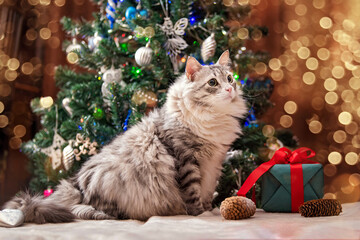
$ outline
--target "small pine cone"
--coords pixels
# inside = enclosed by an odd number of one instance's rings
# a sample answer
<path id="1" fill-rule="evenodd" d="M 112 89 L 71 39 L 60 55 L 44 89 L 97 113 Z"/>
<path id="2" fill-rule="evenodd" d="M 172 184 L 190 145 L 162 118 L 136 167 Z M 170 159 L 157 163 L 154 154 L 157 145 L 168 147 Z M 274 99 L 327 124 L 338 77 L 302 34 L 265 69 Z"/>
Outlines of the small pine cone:
<path id="1" fill-rule="evenodd" d="M 318 199 L 314 200 L 308 201 L 302 204 L 299 208 L 299 212 L 301 216 L 308 217 L 329 216 L 334 216 L 339 215 L 342 211 L 342 207 L 340 201 L 339 201 L 335 199 Z"/>
<path id="2" fill-rule="evenodd" d="M 245 197 L 235 196 L 227 198 L 221 203 L 220 210 L 221 214 L 225 219 L 230 220 L 237 220 L 241 219 L 248 218 L 254 215 L 256 210 L 256 207 L 253 201 Z"/>

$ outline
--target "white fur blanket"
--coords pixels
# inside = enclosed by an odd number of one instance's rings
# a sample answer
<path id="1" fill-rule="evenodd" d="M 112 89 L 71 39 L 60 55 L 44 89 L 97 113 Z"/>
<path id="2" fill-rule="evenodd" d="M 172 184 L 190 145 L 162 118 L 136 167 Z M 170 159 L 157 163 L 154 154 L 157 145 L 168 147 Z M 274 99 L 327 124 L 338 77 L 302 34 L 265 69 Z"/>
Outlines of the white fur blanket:
<path id="1" fill-rule="evenodd" d="M 340 216 L 308 218 L 302 217 L 298 214 L 284 213 L 267 213 L 259 209 L 254 216 L 248 219 L 233 221 L 224 220 L 219 213 L 218 208 L 211 212 L 207 212 L 197 217 L 185 216 L 161 217 L 152 217 L 146 222 L 141 222 L 133 220 L 117 221 L 113 220 L 95 221 L 78 221 L 71 223 L 35 225 L 37 224 L 26 224 L 17 228 L 0 228 L 0 239 L 24 239 L 28 240 L 37 239 L 94 239 L 98 240 L 102 239 L 106 240 L 115 239 L 166 239 L 170 240 L 199 239 L 360 239 L 360 202 L 343 204 L 343 211 Z"/>

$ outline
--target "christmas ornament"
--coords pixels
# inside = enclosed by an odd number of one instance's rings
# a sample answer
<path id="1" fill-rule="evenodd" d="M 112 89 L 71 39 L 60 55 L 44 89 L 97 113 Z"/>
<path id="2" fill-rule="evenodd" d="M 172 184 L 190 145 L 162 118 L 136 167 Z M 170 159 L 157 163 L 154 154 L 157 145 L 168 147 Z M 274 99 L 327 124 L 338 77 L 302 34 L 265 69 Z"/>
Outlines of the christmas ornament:
<path id="1" fill-rule="evenodd" d="M 311 200 L 304 203 L 299 207 L 299 212 L 301 216 L 308 217 L 331 216 L 335 216 L 339 215 L 342 211 L 342 207 L 340 201 L 335 199 L 318 199 L 314 200 Z"/>
<path id="2" fill-rule="evenodd" d="M 94 118 L 98 120 L 102 119 L 104 115 L 104 113 L 102 109 L 97 107 L 95 107 L 93 114 Z"/>
<path id="3" fill-rule="evenodd" d="M 71 52 L 78 51 L 82 50 L 81 49 L 81 45 L 77 43 L 77 39 L 75 37 L 74 39 L 73 37 L 72 42 L 66 49 L 66 52 L 67 54 Z"/>
<path id="4" fill-rule="evenodd" d="M 152 60 L 153 50 L 148 46 L 150 46 L 150 42 L 148 42 L 145 47 L 142 47 L 137 50 L 135 54 L 135 59 L 136 63 L 140 66 L 146 66 L 150 64 Z"/>
<path id="5" fill-rule="evenodd" d="M 126 21 L 131 29 L 134 29 L 136 25 L 131 21 L 134 19 L 135 19 L 137 11 L 136 8 L 131 6 L 126 9 L 125 16 Z"/>
<path id="6" fill-rule="evenodd" d="M 115 69 L 113 65 L 111 68 L 107 70 L 103 73 L 102 80 L 107 83 L 111 83 L 115 82 L 118 83 L 123 86 L 125 84 L 122 80 L 122 69 Z"/>
<path id="7" fill-rule="evenodd" d="M 93 51 L 95 48 L 97 51 L 98 45 L 99 47 L 100 42 L 102 39 L 103 38 L 99 36 L 98 32 L 95 32 L 94 36 L 89 38 L 88 42 L 88 46 L 91 51 Z"/>
<path id="8" fill-rule="evenodd" d="M 78 161 L 82 160 L 81 159 L 81 155 L 87 155 L 89 156 L 97 154 L 97 149 L 98 145 L 97 142 L 90 142 L 90 138 L 86 136 L 85 140 L 79 132 L 76 136 L 76 141 L 75 139 L 74 147 L 77 147 L 74 150 L 75 159 Z"/>
<path id="9" fill-rule="evenodd" d="M 74 154 L 74 150 L 71 145 L 70 143 L 69 145 L 64 148 L 63 151 L 63 162 L 65 169 L 66 170 L 68 171 L 72 166 L 73 164 L 75 155 Z"/>
<path id="10" fill-rule="evenodd" d="M 53 193 L 53 189 L 50 187 L 49 186 L 46 190 L 45 189 L 43 193 L 44 197 L 48 197 Z"/>
<path id="11" fill-rule="evenodd" d="M 108 19 L 110 23 L 110 28 L 113 29 L 113 25 L 115 21 L 116 18 L 115 13 L 116 6 L 118 1 L 116 0 L 108 0 L 106 10 L 106 16 Z"/>
<path id="12" fill-rule="evenodd" d="M 66 111 L 69 115 L 71 118 L 73 111 L 69 105 L 71 101 L 71 99 L 69 98 L 64 98 L 62 101 L 62 105 Z"/>
<path id="13" fill-rule="evenodd" d="M 110 98 L 112 97 L 112 93 L 111 93 L 110 89 L 112 85 L 111 83 L 104 82 L 102 85 L 101 89 L 104 103 L 108 106 L 110 106 Z"/>
<path id="14" fill-rule="evenodd" d="M 136 91 L 132 97 L 132 102 L 136 105 L 140 105 L 144 103 L 145 103 L 147 107 L 154 107 L 156 106 L 158 101 L 157 97 L 155 93 L 151 91 L 146 91 L 138 90 L 140 91 Z"/>
<path id="15" fill-rule="evenodd" d="M 128 111 L 128 113 L 124 123 L 123 130 L 126 131 L 128 127 L 128 122 L 130 118 L 132 111 L 130 108 Z"/>
<path id="16" fill-rule="evenodd" d="M 24 215 L 22 211 L 18 209 L 4 209 L 0 211 L 0 226 L 3 227 L 16 227 L 22 225 L 24 222 Z"/>
<path id="17" fill-rule="evenodd" d="M 236 220 L 248 218 L 254 215 L 256 211 L 256 207 L 253 201 L 245 197 L 234 196 L 232 197 L 227 198 L 221 203 L 220 210 L 221 214 L 225 219 L 230 220 Z"/>
<path id="18" fill-rule="evenodd" d="M 214 56 L 216 47 L 215 34 L 213 33 L 211 33 L 211 35 L 203 41 L 201 48 L 201 55 L 204 62 L 205 62 L 209 59 Z"/>
<path id="19" fill-rule="evenodd" d="M 182 18 L 177 21 L 174 26 L 168 14 L 168 1 L 166 1 L 166 7 L 165 9 L 162 0 L 160 0 L 161 5 L 165 16 L 163 25 L 158 25 L 167 37 L 167 40 L 164 46 L 167 52 L 170 57 L 173 67 L 175 73 L 178 73 L 179 68 L 177 58 L 182 49 L 183 51 L 188 45 L 185 40 L 181 37 L 185 34 L 185 30 L 188 24 L 188 19 L 186 18 Z"/>

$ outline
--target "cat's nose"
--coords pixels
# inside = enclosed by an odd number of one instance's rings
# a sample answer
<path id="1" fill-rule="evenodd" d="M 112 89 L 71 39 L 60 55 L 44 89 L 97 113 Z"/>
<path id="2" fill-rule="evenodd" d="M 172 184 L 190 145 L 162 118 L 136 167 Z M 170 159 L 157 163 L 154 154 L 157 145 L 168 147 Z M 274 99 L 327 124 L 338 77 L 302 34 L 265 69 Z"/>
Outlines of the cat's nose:
<path id="1" fill-rule="evenodd" d="M 232 92 L 232 86 L 229 86 L 224 89 L 230 93 Z"/>

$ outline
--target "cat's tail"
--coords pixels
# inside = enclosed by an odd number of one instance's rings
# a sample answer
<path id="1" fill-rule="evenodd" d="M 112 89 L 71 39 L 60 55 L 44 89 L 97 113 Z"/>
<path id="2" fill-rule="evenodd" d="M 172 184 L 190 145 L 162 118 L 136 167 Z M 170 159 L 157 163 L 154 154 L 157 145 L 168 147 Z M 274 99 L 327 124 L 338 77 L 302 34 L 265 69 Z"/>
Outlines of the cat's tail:
<path id="1" fill-rule="evenodd" d="M 25 222 L 32 222 L 40 224 L 49 223 L 54 223 L 69 222 L 74 221 L 75 217 L 68 208 L 58 203 L 54 202 L 54 199 L 47 199 L 40 195 L 31 196 L 28 192 L 22 192 L 3 205 L 3 209 L 17 209 L 22 210 L 25 217 Z"/>

